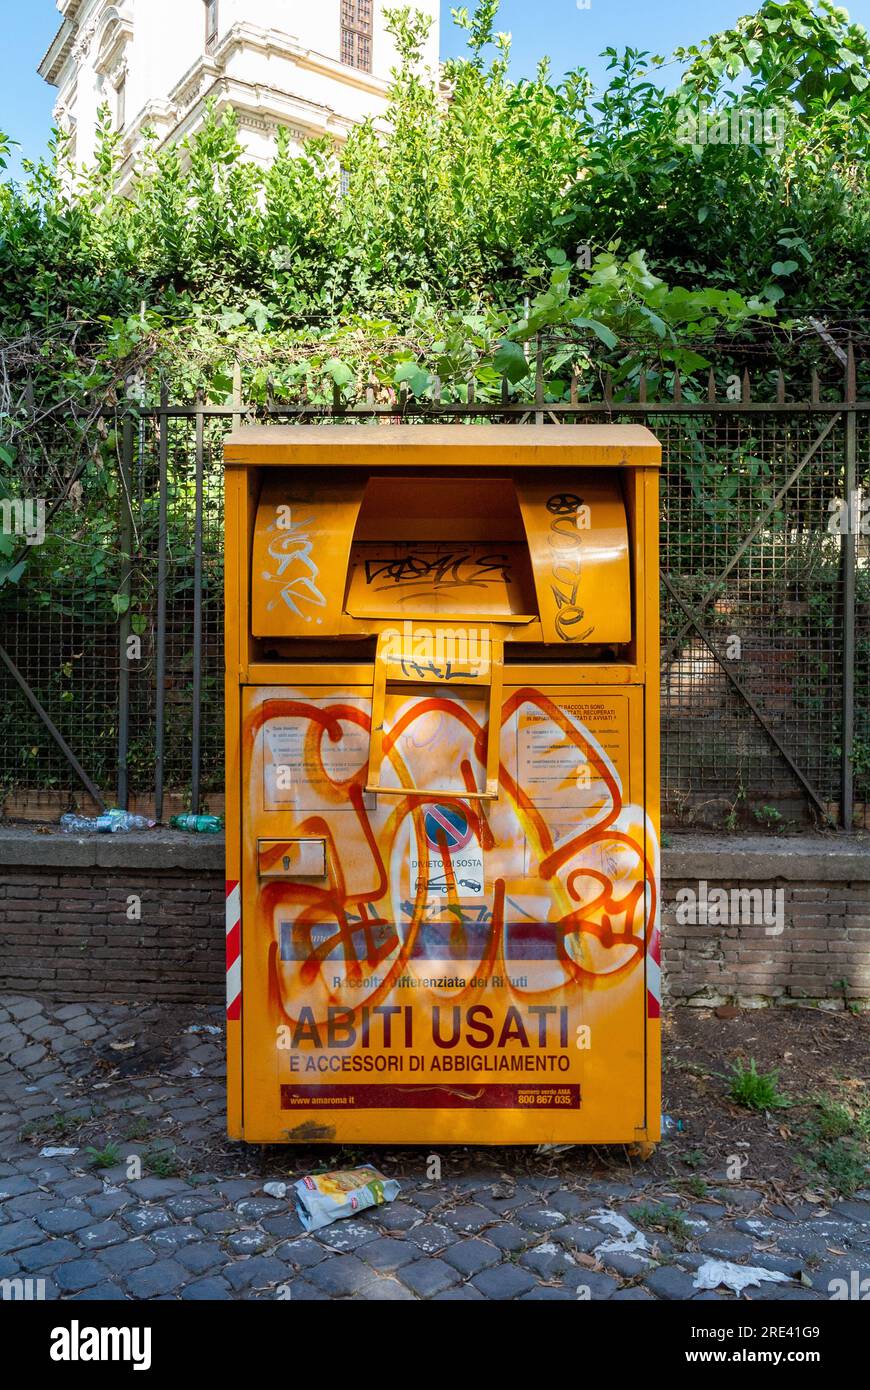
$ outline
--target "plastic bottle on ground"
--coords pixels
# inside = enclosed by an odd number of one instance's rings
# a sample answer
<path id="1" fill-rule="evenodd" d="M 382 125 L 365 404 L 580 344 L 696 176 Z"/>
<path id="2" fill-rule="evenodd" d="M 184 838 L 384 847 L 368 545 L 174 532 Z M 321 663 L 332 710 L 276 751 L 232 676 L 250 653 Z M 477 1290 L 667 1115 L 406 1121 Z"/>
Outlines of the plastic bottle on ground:
<path id="1" fill-rule="evenodd" d="M 60 830 L 65 833 L 109 833 L 128 832 L 153 828 L 157 822 L 146 817 L 124 811 L 119 808 L 111 808 L 99 816 L 89 817 L 69 812 L 60 817 Z"/>
<path id="2" fill-rule="evenodd" d="M 218 833 L 222 828 L 219 817 L 208 814 L 183 814 L 171 817 L 170 826 L 175 829 L 189 832 L 206 833 Z"/>

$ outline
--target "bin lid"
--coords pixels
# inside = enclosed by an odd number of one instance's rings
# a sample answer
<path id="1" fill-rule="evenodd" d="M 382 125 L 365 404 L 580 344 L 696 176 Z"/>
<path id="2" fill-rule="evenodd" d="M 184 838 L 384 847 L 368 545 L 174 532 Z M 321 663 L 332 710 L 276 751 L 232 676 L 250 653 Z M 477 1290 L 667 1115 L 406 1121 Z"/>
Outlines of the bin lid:
<path id="1" fill-rule="evenodd" d="M 659 467 L 662 448 L 653 434 L 642 425 L 525 425 L 497 424 L 379 425 L 361 421 L 353 424 L 244 426 L 228 435 L 223 448 L 226 465 L 383 468 L 439 465 L 482 468 L 597 467 Z"/>

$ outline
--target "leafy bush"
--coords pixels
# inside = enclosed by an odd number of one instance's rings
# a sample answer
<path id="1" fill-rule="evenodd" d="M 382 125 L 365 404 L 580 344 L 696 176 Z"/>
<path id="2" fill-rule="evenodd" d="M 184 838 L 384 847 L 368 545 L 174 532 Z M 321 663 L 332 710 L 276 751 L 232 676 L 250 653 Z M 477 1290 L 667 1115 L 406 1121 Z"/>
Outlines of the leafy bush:
<path id="1" fill-rule="evenodd" d="M 661 360 L 690 374 L 706 364 L 701 347 L 719 328 L 750 327 L 772 315 L 854 316 L 864 309 L 864 267 L 870 246 L 870 207 L 865 176 L 870 108 L 867 35 L 831 5 L 765 0 L 754 17 L 677 54 L 687 67 L 673 92 L 650 80 L 661 60 L 636 50 L 609 50 L 611 81 L 599 94 L 581 68 L 554 82 L 543 60 L 534 79 L 508 80 L 509 37 L 495 32 L 496 0 L 481 0 L 473 15 L 456 12 L 468 38 L 468 55 L 445 64 L 441 85 L 421 67 L 427 18 L 404 9 L 387 12 L 399 53 L 384 130 L 370 120 L 352 131 L 342 149 L 320 138 L 295 155 L 284 131 L 267 169 L 246 161 L 232 111 L 213 111 L 197 136 L 165 149 L 150 141 L 129 196 L 116 192 L 118 139 L 104 110 L 96 166 L 74 170 L 66 137 L 55 134 L 50 159 L 30 166 L 25 186 L 0 185 L 0 334 L 39 401 L 66 401 L 81 425 L 89 403 L 141 369 L 153 396 L 159 367 L 170 373 L 177 395 L 202 388 L 222 400 L 229 390 L 229 365 L 239 357 L 247 365 L 254 399 L 306 387 L 316 397 L 367 379 L 423 395 L 435 375 L 457 384 L 478 370 L 483 390 L 521 380 L 520 341 L 539 327 L 563 329 L 572 346 L 547 367 L 553 377 L 603 351 L 621 380 Z M 787 113 L 780 143 L 686 144 L 681 124 L 689 114 L 742 104 Z M 742 72 L 741 90 L 726 87 Z M 512 345 L 493 361 L 505 337 Z"/>

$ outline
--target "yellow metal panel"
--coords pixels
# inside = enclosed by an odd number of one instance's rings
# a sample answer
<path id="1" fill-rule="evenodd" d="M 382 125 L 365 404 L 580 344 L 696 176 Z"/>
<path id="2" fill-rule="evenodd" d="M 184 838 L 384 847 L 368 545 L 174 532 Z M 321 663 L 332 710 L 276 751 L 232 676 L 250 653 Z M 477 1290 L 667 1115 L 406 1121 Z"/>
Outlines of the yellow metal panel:
<path id="1" fill-rule="evenodd" d="M 648 812 L 649 831 L 647 852 L 654 867 L 656 881 L 660 882 L 660 705 L 658 679 L 660 655 L 659 583 L 659 478 L 657 474 L 640 475 L 639 487 L 638 548 L 644 579 L 643 659 L 647 678 L 644 696 L 644 797 Z M 647 944 L 646 964 L 647 984 L 647 1048 L 646 1061 L 647 1117 L 645 1139 L 658 1141 L 661 1133 L 661 899 L 657 894 L 656 913 Z"/>
<path id="2" fill-rule="evenodd" d="M 338 634 L 345 592 L 349 553 L 366 479 L 360 476 L 333 476 L 326 485 L 296 473 L 286 473 L 280 480 L 265 483 L 257 512 L 252 561 L 251 602 L 253 635 L 268 637 L 324 637 Z"/>
<path id="3" fill-rule="evenodd" d="M 362 543 L 392 541 L 403 545 L 410 540 L 460 543 L 482 541 L 497 543 L 524 542 L 524 533 L 512 478 L 491 472 L 482 477 L 467 470 L 446 476 L 430 469 L 425 475 L 374 474 L 369 478 L 358 522 L 357 539 Z"/>
<path id="4" fill-rule="evenodd" d="M 483 686 L 488 689 L 488 710 L 486 722 L 485 785 L 483 789 L 466 785 L 465 794 L 470 800 L 493 799 L 498 795 L 498 756 L 497 735 L 503 675 L 503 654 L 501 638 L 488 633 L 476 633 L 464 652 L 457 653 L 454 646 L 450 652 L 439 650 L 436 641 L 430 639 L 429 650 L 421 651 L 413 640 L 404 648 L 399 634 L 382 633 L 379 638 L 374 669 L 371 710 L 371 738 L 366 791 L 390 795 L 406 795 L 409 783 L 400 781 L 393 785 L 382 783 L 379 772 L 384 748 L 386 693 L 388 683 L 451 688 Z M 411 784 L 416 795 L 436 798 L 443 794 L 436 788 L 416 782 Z"/>
<path id="5" fill-rule="evenodd" d="M 534 666 L 507 660 L 506 669 L 512 680 L 518 679 L 523 671 L 532 672 L 535 683 L 544 686 L 571 683 L 578 685 L 643 684 L 643 669 L 637 665 L 594 662 L 580 665 L 577 659 L 582 653 L 582 648 L 572 652 L 570 662 L 566 659 L 557 664 L 555 649 L 549 648 L 542 655 L 548 659 L 535 662 Z M 371 666 L 343 660 L 339 646 L 335 660 L 329 663 L 329 672 L 336 685 L 351 685 L 364 683 Z M 254 686 L 279 684 L 286 678 L 287 665 L 273 661 L 252 663 L 248 669 L 245 683 Z M 316 683 L 323 678 L 323 663 L 308 662 L 293 665 L 300 681 Z M 505 649 L 506 657 L 510 651 L 510 644 L 506 641 Z"/>
<path id="6" fill-rule="evenodd" d="M 426 619 L 445 618 L 456 620 L 509 619 L 513 622 L 530 622 L 535 615 L 529 611 L 530 591 L 526 543 L 465 542 L 459 545 L 448 541 L 373 542 L 354 546 L 351 560 L 352 575 L 347 604 L 348 614 L 357 617 Z"/>
<path id="7" fill-rule="evenodd" d="M 644 779 L 642 693 L 635 688 L 537 690 L 533 685 L 505 689 L 500 718 L 499 800 L 489 809 L 478 809 L 461 793 L 463 761 L 479 765 L 486 704 L 455 694 L 394 696 L 383 755 L 417 785 L 431 765 L 457 768 L 460 780 L 436 802 L 412 791 L 396 802 L 366 801 L 368 688 L 301 687 L 291 684 L 246 692 L 244 722 L 247 852 L 278 826 L 288 838 L 323 833 L 328 845 L 328 884 L 249 883 L 246 893 L 245 1014 L 246 1138 L 259 1141 L 435 1142 L 447 1134 L 461 1142 L 631 1142 L 646 1132 L 644 958 L 658 893 L 649 856 L 654 834 L 640 803 Z M 291 761 L 279 811 L 270 810 L 269 767 L 276 756 Z"/>
<path id="8" fill-rule="evenodd" d="M 551 643 L 628 643 L 632 637 L 629 545 L 624 503 L 618 476 L 585 471 L 548 476 L 529 475 L 516 481 L 530 552 L 544 641 Z"/>

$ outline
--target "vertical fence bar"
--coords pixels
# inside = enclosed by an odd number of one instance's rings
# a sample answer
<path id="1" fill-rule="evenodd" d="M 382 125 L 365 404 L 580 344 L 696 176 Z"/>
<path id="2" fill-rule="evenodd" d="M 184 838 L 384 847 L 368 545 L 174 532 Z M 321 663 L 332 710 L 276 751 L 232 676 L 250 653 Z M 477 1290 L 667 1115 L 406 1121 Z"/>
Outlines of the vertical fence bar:
<path id="1" fill-rule="evenodd" d="M 168 468 L 168 392 L 165 383 L 161 387 L 159 419 L 158 566 L 155 738 L 156 751 L 155 762 L 155 817 L 159 822 L 163 817 L 165 740 L 166 629 Z"/>
<path id="2" fill-rule="evenodd" d="M 536 426 L 544 423 L 544 414 L 543 410 L 544 398 L 543 351 L 543 343 L 542 334 L 538 332 L 535 339 L 536 346 L 535 357 L 535 401 L 536 407 L 535 420 Z"/>
<path id="3" fill-rule="evenodd" d="M 233 404 L 232 427 L 233 431 L 239 430 L 241 423 L 242 385 L 241 367 L 240 362 L 235 362 L 233 370 L 232 400 Z"/>
<path id="4" fill-rule="evenodd" d="M 139 419 L 138 436 L 137 477 L 136 481 L 138 501 L 138 514 L 142 516 L 144 507 L 145 493 L 145 447 L 146 425 L 144 417 Z"/>
<path id="5" fill-rule="evenodd" d="M 121 608 L 119 628 L 118 730 L 117 805 L 125 810 L 129 810 L 129 771 L 128 766 L 130 707 L 130 672 L 128 651 L 131 623 L 133 524 L 132 505 L 133 421 L 129 413 L 123 420 L 120 463 L 121 479 L 121 511 L 119 532 L 122 572 L 119 593 Z"/>
<path id="6" fill-rule="evenodd" d="M 854 407 L 856 399 L 856 377 L 853 345 L 850 341 L 846 371 L 846 423 L 845 478 L 846 524 L 841 539 L 841 572 L 843 615 L 843 659 L 841 767 L 841 827 L 848 832 L 852 831 L 854 814 L 854 708 L 856 653 L 856 561 L 857 536 L 855 532 L 853 510 L 857 487 L 857 417 Z"/>
<path id="7" fill-rule="evenodd" d="M 201 397 L 198 395 L 195 425 L 195 535 L 194 558 L 194 625 L 193 648 L 192 729 L 191 811 L 198 815 L 200 808 L 201 726 L 202 657 L 202 617 L 203 595 L 202 591 L 203 551 L 203 496 L 204 418 L 201 406 Z"/>

